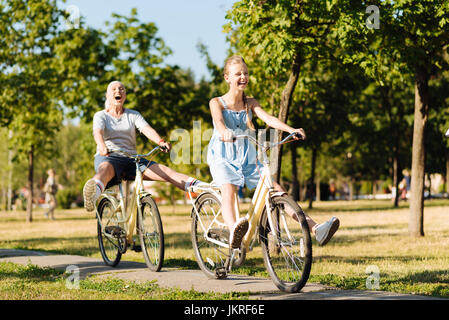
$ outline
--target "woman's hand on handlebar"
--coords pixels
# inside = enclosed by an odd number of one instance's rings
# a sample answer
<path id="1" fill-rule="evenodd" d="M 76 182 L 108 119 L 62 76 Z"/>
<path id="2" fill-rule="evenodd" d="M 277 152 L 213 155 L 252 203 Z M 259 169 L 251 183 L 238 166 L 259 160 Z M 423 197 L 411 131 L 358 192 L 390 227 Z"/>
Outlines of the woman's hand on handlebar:
<path id="1" fill-rule="evenodd" d="M 162 151 L 166 153 L 168 153 L 171 149 L 171 145 L 170 143 L 165 141 L 161 141 L 159 145 Z"/>
<path id="2" fill-rule="evenodd" d="M 107 156 L 109 155 L 109 151 L 105 144 L 101 145 L 100 144 L 98 150 L 100 155 L 103 156 Z"/>
<path id="3" fill-rule="evenodd" d="M 294 132 L 293 138 L 296 140 L 304 140 L 306 139 L 306 135 L 304 129 L 302 128 L 298 128 L 300 129 L 295 129 L 289 134 L 293 134 Z"/>

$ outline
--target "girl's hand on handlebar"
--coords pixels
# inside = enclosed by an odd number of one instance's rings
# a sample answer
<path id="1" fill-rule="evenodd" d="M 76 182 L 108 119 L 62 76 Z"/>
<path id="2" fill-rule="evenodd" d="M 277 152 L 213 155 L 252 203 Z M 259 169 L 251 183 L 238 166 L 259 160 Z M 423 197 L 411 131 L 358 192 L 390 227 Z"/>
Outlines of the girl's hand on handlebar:
<path id="1" fill-rule="evenodd" d="M 235 140 L 235 138 L 233 132 L 230 130 L 226 130 L 226 131 L 222 133 L 221 138 L 222 141 L 225 142 L 234 142 Z"/>
<path id="2" fill-rule="evenodd" d="M 293 136 L 294 139 L 297 140 L 304 140 L 306 139 L 306 135 L 304 129 L 302 128 L 298 128 L 300 129 L 295 129 L 290 133 L 296 133 Z"/>

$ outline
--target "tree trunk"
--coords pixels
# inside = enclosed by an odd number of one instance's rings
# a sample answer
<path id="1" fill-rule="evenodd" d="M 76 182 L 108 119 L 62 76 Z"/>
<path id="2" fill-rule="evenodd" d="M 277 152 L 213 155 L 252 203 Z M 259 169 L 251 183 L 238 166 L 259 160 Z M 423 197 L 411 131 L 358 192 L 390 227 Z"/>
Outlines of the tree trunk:
<path id="1" fill-rule="evenodd" d="M 11 147 L 12 131 L 13 130 L 9 130 L 8 137 L 8 179 L 7 208 L 8 211 L 12 211 L 13 190 L 12 189 L 13 168 L 12 163 L 13 154 L 13 150 L 9 149 Z"/>
<path id="2" fill-rule="evenodd" d="M 282 93 L 278 118 L 283 122 L 286 123 L 288 119 L 288 115 L 290 106 L 292 101 L 293 94 L 298 80 L 300 68 L 300 58 L 299 54 L 296 54 L 293 62 L 290 74 L 289 79 Z M 274 174 L 274 180 L 279 183 L 280 181 L 281 170 L 282 150 L 282 146 L 272 149 L 270 156 L 271 170 Z M 276 130 L 274 141 L 276 143 L 282 140 L 282 131 Z"/>
<path id="3" fill-rule="evenodd" d="M 349 201 L 353 201 L 354 199 L 354 178 L 351 176 L 349 187 Z"/>
<path id="4" fill-rule="evenodd" d="M 394 203 L 394 207 L 398 207 L 399 201 L 399 165 L 398 154 L 397 150 L 394 151 L 393 166 L 393 186 L 395 189 L 396 190 L 393 201 Z"/>
<path id="5" fill-rule="evenodd" d="M 315 177 L 315 170 L 316 162 L 317 152 L 316 148 L 313 148 L 312 152 L 311 165 L 311 172 L 310 183 L 308 184 L 309 202 L 309 209 L 311 209 L 313 204 L 313 188 Z"/>
<path id="6" fill-rule="evenodd" d="M 32 222 L 33 196 L 34 198 L 33 185 L 33 180 L 34 162 L 33 164 L 34 158 L 34 146 L 31 146 L 29 153 L 28 162 L 28 188 L 29 190 L 27 202 L 27 217 L 26 221 L 28 222 Z"/>
<path id="7" fill-rule="evenodd" d="M 428 118 L 429 105 L 428 102 L 428 77 L 427 70 L 423 67 L 418 67 L 416 72 L 415 89 L 415 101 L 414 124 L 413 137 L 412 160 L 411 185 L 411 193 L 409 219 L 409 234 L 414 237 L 424 236 L 423 219 L 424 221 L 424 187 L 425 165 L 425 141 L 424 137 L 425 129 Z"/>
<path id="8" fill-rule="evenodd" d="M 449 150 L 446 150 L 446 191 L 449 195 Z"/>
<path id="9" fill-rule="evenodd" d="M 292 182 L 290 195 L 295 201 L 299 201 L 299 183 L 297 175 L 298 174 L 297 169 L 297 165 L 296 163 L 297 157 L 295 144 L 291 143 L 290 142 L 291 151 L 291 155 L 292 175 Z"/>

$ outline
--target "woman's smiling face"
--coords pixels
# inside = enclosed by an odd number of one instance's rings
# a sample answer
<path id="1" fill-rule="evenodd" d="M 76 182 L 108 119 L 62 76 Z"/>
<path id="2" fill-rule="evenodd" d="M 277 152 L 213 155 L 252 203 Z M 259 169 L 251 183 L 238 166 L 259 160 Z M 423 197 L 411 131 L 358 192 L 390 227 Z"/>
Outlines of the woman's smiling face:
<path id="1" fill-rule="evenodd" d="M 111 106 L 123 106 L 124 103 L 126 99 L 126 92 L 125 88 L 123 84 L 117 81 L 116 81 L 109 83 L 107 90 L 107 99 L 109 102 Z"/>

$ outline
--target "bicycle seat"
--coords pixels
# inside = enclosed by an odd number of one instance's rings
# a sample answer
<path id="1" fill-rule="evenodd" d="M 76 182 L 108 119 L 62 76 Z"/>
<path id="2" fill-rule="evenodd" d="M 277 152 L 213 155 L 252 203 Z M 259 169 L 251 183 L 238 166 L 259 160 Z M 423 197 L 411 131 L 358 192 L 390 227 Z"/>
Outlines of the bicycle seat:
<path id="1" fill-rule="evenodd" d="M 105 189 L 107 189 L 117 185 L 122 182 L 131 181 L 129 182 L 134 182 L 135 178 L 127 176 L 125 176 L 119 179 L 119 178 L 116 177 L 118 176 L 114 176 L 107 184 Z"/>

